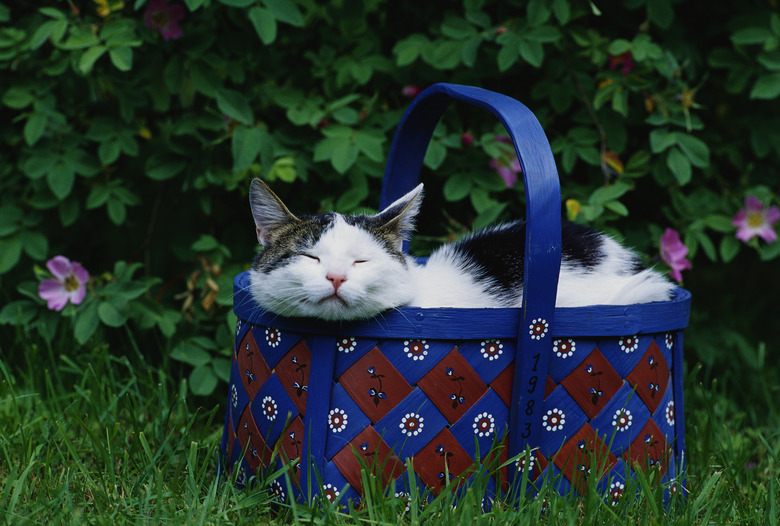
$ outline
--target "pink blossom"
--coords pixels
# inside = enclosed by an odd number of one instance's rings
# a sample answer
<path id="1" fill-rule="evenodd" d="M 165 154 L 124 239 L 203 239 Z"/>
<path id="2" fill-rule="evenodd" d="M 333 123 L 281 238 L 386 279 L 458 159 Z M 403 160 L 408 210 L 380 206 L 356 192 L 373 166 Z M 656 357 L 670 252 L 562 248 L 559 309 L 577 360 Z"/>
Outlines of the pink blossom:
<path id="1" fill-rule="evenodd" d="M 769 244 L 777 240 L 777 234 L 772 225 L 780 219 L 780 209 L 776 206 L 771 206 L 765 209 L 762 203 L 755 196 L 751 195 L 745 199 L 745 208 L 739 210 L 732 220 L 732 224 L 737 228 L 736 237 L 745 243 L 757 235 Z"/>
<path id="2" fill-rule="evenodd" d="M 517 182 L 518 176 L 522 171 L 520 163 L 514 151 L 506 157 L 497 158 L 493 158 L 489 161 L 488 166 L 499 174 L 504 181 L 507 187 L 513 187 Z M 500 142 L 512 144 L 510 138 L 506 136 L 500 135 L 495 138 L 495 142 Z"/>
<path id="3" fill-rule="evenodd" d="M 54 277 L 43 280 L 39 286 L 38 293 L 41 298 L 47 301 L 48 308 L 52 310 L 61 311 L 67 303 L 80 304 L 84 299 L 86 292 L 86 283 L 89 279 L 89 274 L 80 263 L 74 262 L 63 256 L 56 256 L 45 264 Z"/>
<path id="4" fill-rule="evenodd" d="M 468 147 L 472 146 L 474 142 L 474 138 L 472 134 L 467 132 L 466 132 L 461 135 L 461 144 L 466 147 Z"/>
<path id="5" fill-rule="evenodd" d="M 621 73 L 625 76 L 629 75 L 635 64 L 633 57 L 630 51 L 625 52 L 617 55 L 610 55 L 608 64 L 610 71 L 620 67 Z"/>
<path id="6" fill-rule="evenodd" d="M 670 228 L 667 228 L 661 238 L 660 243 L 661 259 L 671 267 L 671 277 L 678 282 L 682 281 L 681 271 L 691 269 L 691 263 L 686 257 L 688 253 L 688 248 L 683 244 L 677 231 Z"/>
<path id="7" fill-rule="evenodd" d="M 187 11 L 183 5 L 173 4 L 169 4 L 164 0 L 150 0 L 146 7 L 144 19 L 147 26 L 160 32 L 164 40 L 177 39 L 182 36 L 182 29 L 178 26 L 179 21 L 183 18 Z"/>
<path id="8" fill-rule="evenodd" d="M 415 97 L 423 90 L 419 86 L 411 84 L 413 85 L 408 85 L 404 86 L 401 93 L 405 96 L 411 98 Z"/>

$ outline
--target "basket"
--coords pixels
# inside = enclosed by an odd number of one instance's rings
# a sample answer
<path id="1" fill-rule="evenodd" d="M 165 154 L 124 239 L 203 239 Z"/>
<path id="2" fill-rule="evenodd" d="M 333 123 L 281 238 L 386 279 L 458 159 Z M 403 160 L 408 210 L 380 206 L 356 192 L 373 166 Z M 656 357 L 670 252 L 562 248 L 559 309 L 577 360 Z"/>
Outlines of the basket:
<path id="1" fill-rule="evenodd" d="M 401 308 L 370 321 L 344 322 L 284 318 L 262 310 L 250 297 L 248 273 L 239 274 L 234 281 L 235 343 L 222 445 L 223 465 L 243 485 L 264 471 L 290 465 L 290 483 L 276 479 L 269 489 L 281 499 L 310 500 L 317 495 L 343 502 L 360 499 L 366 469 L 392 491 L 407 494 L 413 486 L 436 496 L 447 484 L 466 481 L 493 451 L 500 451 L 502 468 L 489 473 L 489 491 L 500 493 L 522 477 L 534 484 L 553 479 L 561 493 L 587 491 L 589 478 L 598 477 L 598 485 L 616 501 L 635 470 L 657 470 L 657 479 L 676 489 L 683 467 L 682 329 L 687 327 L 691 295 L 679 287 L 671 301 L 632 305 L 554 308 L 561 254 L 560 188 L 552 153 L 540 124 L 526 107 L 514 99 L 479 88 L 437 83 L 416 96 L 400 123 L 389 154 L 380 204 L 382 208 L 414 187 L 431 134 L 444 111 L 454 100 L 485 108 L 502 122 L 513 142 L 522 167 L 527 205 L 523 309 Z"/>

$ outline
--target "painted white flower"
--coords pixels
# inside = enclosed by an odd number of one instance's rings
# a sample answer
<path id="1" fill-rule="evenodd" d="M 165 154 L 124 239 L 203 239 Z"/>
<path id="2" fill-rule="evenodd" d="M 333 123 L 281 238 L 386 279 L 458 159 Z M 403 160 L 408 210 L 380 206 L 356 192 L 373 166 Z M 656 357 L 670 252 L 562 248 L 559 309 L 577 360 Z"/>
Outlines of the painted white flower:
<path id="1" fill-rule="evenodd" d="M 616 411 L 614 417 L 613 415 L 612 425 L 616 427 L 618 431 L 622 432 L 627 430 L 631 426 L 632 422 L 632 418 L 631 412 L 627 409 L 620 409 Z"/>
<path id="2" fill-rule="evenodd" d="M 328 425 L 332 432 L 337 433 L 342 431 L 347 427 L 348 417 L 345 411 L 338 408 L 334 408 L 329 412 L 328 419 Z"/>
<path id="3" fill-rule="evenodd" d="M 532 339 L 540 340 L 545 337 L 548 331 L 549 325 L 545 319 L 537 318 L 533 319 L 531 325 L 529 325 L 529 333 Z"/>
<path id="4" fill-rule="evenodd" d="M 283 485 L 277 480 L 273 480 L 269 486 L 270 493 L 275 500 L 282 503 L 286 502 L 286 495 Z"/>
<path id="5" fill-rule="evenodd" d="M 673 344 L 674 338 L 672 333 L 666 333 L 665 338 L 665 344 L 667 348 L 671 350 L 673 348 Z"/>
<path id="6" fill-rule="evenodd" d="M 341 337 L 337 342 L 337 348 L 338 352 L 348 353 L 354 351 L 356 347 L 357 343 L 355 337 Z"/>
<path id="7" fill-rule="evenodd" d="M 636 336 L 624 337 L 619 340 L 619 344 L 622 351 L 626 353 L 630 353 L 636 351 L 639 345 L 639 338 L 635 335 Z"/>
<path id="8" fill-rule="evenodd" d="M 415 413 L 408 413 L 403 417 L 399 426 L 402 432 L 408 436 L 417 436 L 422 430 L 424 426 L 423 422 L 424 418 Z"/>
<path id="9" fill-rule="evenodd" d="M 560 358 L 565 359 L 572 356 L 576 349 L 576 345 L 573 339 L 557 339 L 553 341 L 553 352 Z"/>
<path id="10" fill-rule="evenodd" d="M 517 471 L 520 472 L 526 468 L 529 474 L 533 471 L 535 465 L 536 459 L 534 455 L 530 454 L 518 459 L 516 462 Z"/>
<path id="11" fill-rule="evenodd" d="M 428 353 L 429 346 L 426 342 L 426 340 L 406 340 L 404 343 L 404 352 L 406 353 L 407 357 L 416 361 L 423 360 Z"/>
<path id="12" fill-rule="evenodd" d="M 270 328 L 266 328 L 265 332 L 266 340 L 269 346 L 273 348 L 277 347 L 281 341 L 281 333 L 276 329 Z"/>
<path id="13" fill-rule="evenodd" d="M 626 485 L 621 482 L 617 481 L 610 484 L 610 495 L 612 502 L 611 501 L 612 506 L 616 506 L 623 494 Z"/>
<path id="14" fill-rule="evenodd" d="M 565 415 L 560 409 L 556 408 L 547 411 L 543 418 L 543 425 L 547 431 L 554 431 L 562 430 L 565 423 Z"/>
<path id="15" fill-rule="evenodd" d="M 675 426 L 675 412 L 674 401 L 672 400 L 668 402 L 668 403 L 665 409 L 665 414 L 667 423 L 671 426 Z"/>
<path id="16" fill-rule="evenodd" d="M 473 426 L 475 434 L 482 438 L 493 433 L 495 429 L 495 421 L 494 416 L 486 412 L 481 413 L 474 419 Z"/>
<path id="17" fill-rule="evenodd" d="M 271 396 L 267 396 L 263 398 L 261 403 L 263 412 L 269 421 L 274 421 L 278 413 L 277 407 L 278 408 L 277 404 Z"/>
<path id="18" fill-rule="evenodd" d="M 337 501 L 340 494 L 338 490 L 332 484 L 328 483 L 323 486 L 322 490 L 322 494 L 326 497 L 328 501 L 333 502 Z"/>
<path id="19" fill-rule="evenodd" d="M 498 359 L 503 352 L 503 344 L 500 340 L 496 339 L 489 339 L 481 342 L 481 353 L 483 358 L 487 359 L 491 361 Z"/>

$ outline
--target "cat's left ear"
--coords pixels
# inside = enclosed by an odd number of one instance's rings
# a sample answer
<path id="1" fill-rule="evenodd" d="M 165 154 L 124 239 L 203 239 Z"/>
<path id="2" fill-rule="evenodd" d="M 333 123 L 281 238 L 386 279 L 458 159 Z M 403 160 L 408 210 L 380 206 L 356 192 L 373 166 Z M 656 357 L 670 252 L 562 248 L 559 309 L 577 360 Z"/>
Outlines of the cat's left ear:
<path id="1" fill-rule="evenodd" d="M 297 217 L 291 213 L 281 200 L 264 182 L 259 179 L 254 179 L 251 183 L 249 195 L 252 214 L 256 225 L 257 237 L 259 243 L 265 245 L 270 237 L 276 229 L 285 224 L 292 222 L 299 221 Z"/>
<path id="2" fill-rule="evenodd" d="M 415 226 L 415 220 L 420 210 L 423 196 L 423 184 L 421 183 L 411 191 L 395 201 L 387 207 L 376 216 L 384 223 L 384 227 L 393 231 L 398 238 L 399 247 L 402 240 L 407 238 L 409 233 L 413 231 Z"/>

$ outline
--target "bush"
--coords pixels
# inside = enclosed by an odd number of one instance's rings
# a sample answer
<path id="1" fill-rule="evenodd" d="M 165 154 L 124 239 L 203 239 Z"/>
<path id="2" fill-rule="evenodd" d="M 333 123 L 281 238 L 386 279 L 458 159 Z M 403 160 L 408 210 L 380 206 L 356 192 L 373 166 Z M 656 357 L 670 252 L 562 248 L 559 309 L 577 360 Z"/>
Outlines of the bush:
<path id="1" fill-rule="evenodd" d="M 476 85 L 514 96 L 533 110 L 548 134 L 559 167 L 566 215 L 617 234 L 657 263 L 661 235 L 668 227 L 679 231 L 694 267 L 683 274 L 695 298 L 687 352 L 718 371 L 752 375 L 767 365 L 760 342 L 778 340 L 764 320 L 778 317 L 778 307 L 766 290 L 768 277 L 777 274 L 780 243 L 737 240 L 732 218 L 751 194 L 766 207 L 778 202 L 780 62 L 780 15 L 763 3 L 731 2 L 718 6 L 671 0 L 630 0 L 600 11 L 596 4 L 570 1 L 464 0 L 447 4 L 369 0 L 315 0 L 51 1 L 0 6 L 0 84 L 3 156 L 0 184 L 0 281 L 2 288 L 1 332 L 10 336 L 15 325 L 46 340 L 69 338 L 80 345 L 95 337 L 115 341 L 129 337 L 149 356 L 162 352 L 186 364 L 193 392 L 209 395 L 228 373 L 232 329 L 229 308 L 233 276 L 251 261 L 254 235 L 246 200 L 249 178 L 264 177 L 295 211 L 353 210 L 376 206 L 386 156 L 397 121 L 418 89 L 439 81 Z M 422 250 L 446 237 L 523 212 L 522 184 L 509 185 L 494 168 L 511 164 L 500 127 L 482 110 L 460 107 L 448 110 L 427 153 L 423 178 L 429 188 L 417 249 Z M 86 300 L 59 313 L 48 311 L 37 293 L 43 263 L 58 253 L 80 262 L 93 273 Z"/>

